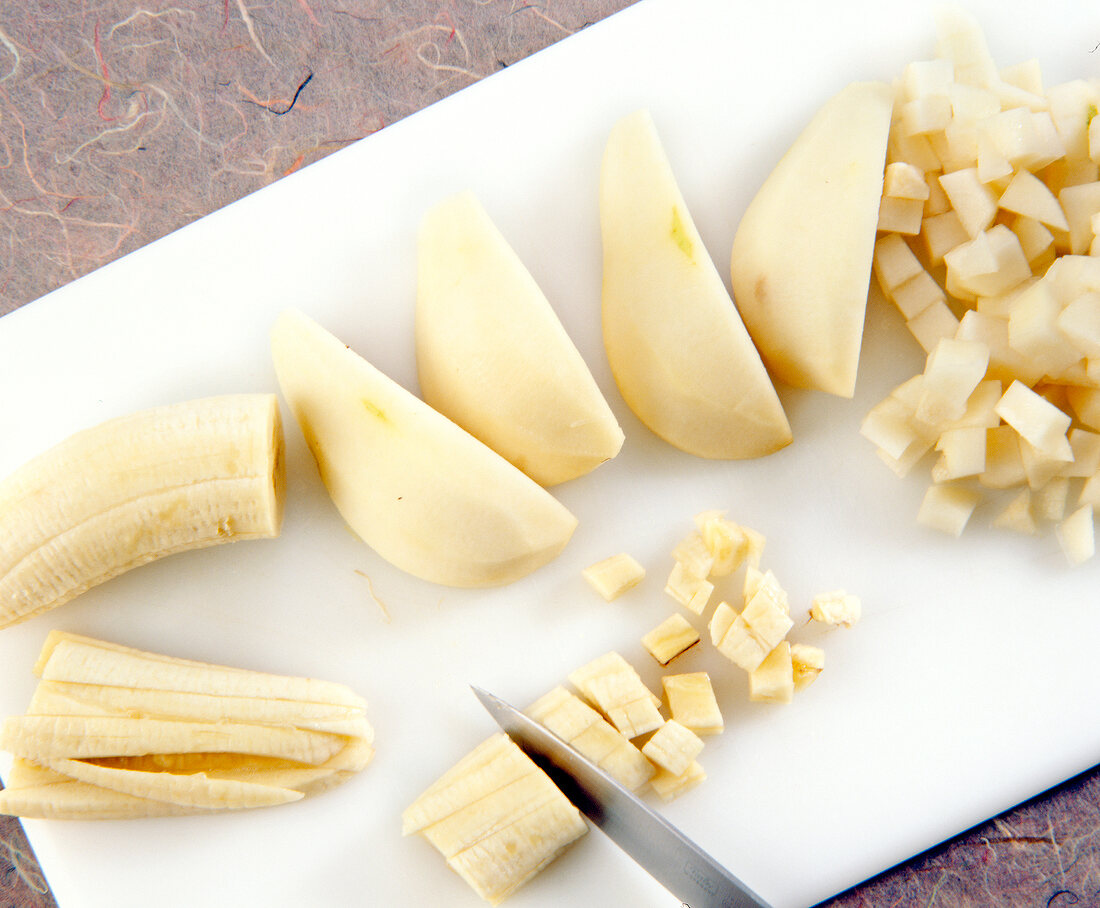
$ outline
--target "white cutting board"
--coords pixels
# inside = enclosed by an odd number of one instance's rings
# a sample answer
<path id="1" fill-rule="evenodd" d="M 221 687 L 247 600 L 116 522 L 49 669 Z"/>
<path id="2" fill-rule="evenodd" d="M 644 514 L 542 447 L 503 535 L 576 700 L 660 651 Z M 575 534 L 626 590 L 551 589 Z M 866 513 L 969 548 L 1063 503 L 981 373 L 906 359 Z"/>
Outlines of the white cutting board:
<path id="1" fill-rule="evenodd" d="M 290 489 L 282 538 L 181 555 L 134 571 L 51 613 L 0 633 L 0 712 L 22 713 L 34 686 L 30 668 L 49 628 L 60 627 L 174 655 L 346 682 L 369 699 L 379 753 L 367 771 L 337 790 L 296 805 L 226 816 L 122 822 L 24 824 L 62 908 L 198 905 L 480 905 L 425 842 L 400 837 L 400 811 L 440 773 L 495 729 L 466 687 L 471 681 L 523 705 L 608 648 L 619 649 L 656 685 L 659 675 L 637 640 L 672 609 L 662 590 L 672 548 L 701 509 L 719 507 L 769 537 L 765 558 L 800 609 L 818 592 L 842 586 L 862 596 L 866 619 L 851 631 L 795 632 L 826 647 L 827 672 L 789 707 L 748 703 L 744 674 L 707 653 L 686 656 L 676 669 L 714 672 L 728 731 L 706 745 L 707 784 L 666 808 L 667 815 L 776 906 L 801 906 L 823 899 L 1095 763 L 1100 756 L 1097 562 L 1071 571 L 1051 535 L 1036 542 L 989 530 L 984 512 L 960 541 L 922 530 L 913 522 L 924 482 L 896 480 L 857 432 L 862 413 L 923 363 L 894 313 L 873 297 L 856 399 L 782 391 L 796 437 L 792 447 L 755 463 L 704 463 L 656 441 L 627 411 L 610 378 L 599 337 L 600 253 L 595 189 L 603 140 L 614 119 L 642 105 L 652 110 L 696 221 L 723 273 L 738 216 L 776 159 L 823 100 L 852 79 L 893 78 L 906 62 L 933 55 L 932 8 L 912 1 L 732 4 L 723 0 L 647 0 L 0 320 L 0 474 L 83 426 L 138 408 L 220 392 L 277 389 L 265 338 L 276 312 L 300 306 L 397 380 L 415 388 L 411 333 L 417 223 L 423 210 L 449 192 L 472 187 L 548 293 L 621 419 L 627 443 L 618 459 L 556 490 L 581 525 L 560 559 L 521 582 L 494 591 L 453 591 L 414 580 L 387 566 L 347 531 L 322 491 L 295 424 L 288 419 Z M 974 2 L 1000 65 L 1038 56 L 1050 82 L 1098 73 L 1100 14 L 1079 3 L 1018 4 Z M 516 906 L 598 905 L 670 906 L 675 901 L 595 831 L 514 898 Z M 579 572 L 592 561 L 625 549 L 651 570 L 643 587 L 608 605 L 585 586 Z M 387 622 L 361 570 L 393 617 Z"/>

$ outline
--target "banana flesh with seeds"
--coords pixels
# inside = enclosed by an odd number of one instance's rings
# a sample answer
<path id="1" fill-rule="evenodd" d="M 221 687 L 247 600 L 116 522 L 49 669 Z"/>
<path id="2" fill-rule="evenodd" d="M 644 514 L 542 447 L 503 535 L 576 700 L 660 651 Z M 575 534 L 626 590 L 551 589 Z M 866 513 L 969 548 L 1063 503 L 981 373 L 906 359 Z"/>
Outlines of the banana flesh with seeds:
<path id="1" fill-rule="evenodd" d="M 272 394 L 237 394 L 204 398 L 155 408 L 113 419 L 77 433 L 22 466 L 0 482 L 0 629 L 62 604 L 97 585 L 142 564 L 173 553 L 243 539 L 277 536 L 281 528 L 285 483 L 284 438 L 276 397 Z"/>

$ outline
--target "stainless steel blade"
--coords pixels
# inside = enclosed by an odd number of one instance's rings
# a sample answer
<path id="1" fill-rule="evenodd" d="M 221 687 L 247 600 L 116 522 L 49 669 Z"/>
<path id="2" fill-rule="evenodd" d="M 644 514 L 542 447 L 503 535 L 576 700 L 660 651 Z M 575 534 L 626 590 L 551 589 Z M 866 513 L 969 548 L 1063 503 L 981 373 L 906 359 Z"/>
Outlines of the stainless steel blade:
<path id="1" fill-rule="evenodd" d="M 547 729 L 501 699 L 474 686 L 474 693 L 509 737 L 546 771 L 565 794 L 586 816 L 645 870 L 690 908 L 770 908 L 767 903 L 665 819 L 589 760 Z"/>

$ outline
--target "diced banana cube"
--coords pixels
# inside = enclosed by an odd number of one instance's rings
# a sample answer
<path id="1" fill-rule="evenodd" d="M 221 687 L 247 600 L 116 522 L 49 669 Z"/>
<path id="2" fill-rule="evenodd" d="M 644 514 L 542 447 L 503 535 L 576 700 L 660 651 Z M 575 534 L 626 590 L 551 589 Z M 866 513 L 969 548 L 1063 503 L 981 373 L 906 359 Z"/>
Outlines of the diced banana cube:
<path id="1" fill-rule="evenodd" d="M 861 619 L 861 600 L 856 596 L 848 593 L 843 590 L 836 590 L 815 595 L 811 602 L 810 617 L 815 621 L 829 625 L 851 627 Z"/>
<path id="2" fill-rule="evenodd" d="M 683 775 L 703 750 L 704 744 L 701 738 L 689 729 L 674 720 L 669 720 L 650 738 L 642 748 L 642 753 L 660 769 L 677 776 Z"/>
<path id="3" fill-rule="evenodd" d="M 724 721 L 718 705 L 709 674 L 705 672 L 695 672 L 663 676 L 662 684 L 672 719 L 699 735 L 720 734 L 724 729 Z"/>
<path id="4" fill-rule="evenodd" d="M 710 550 L 701 532 L 695 531 L 687 536 L 674 548 L 672 555 L 675 562 L 683 565 L 685 571 L 692 576 L 705 579 L 710 575 L 714 562 L 714 555 Z"/>
<path id="5" fill-rule="evenodd" d="M 697 761 L 692 763 L 684 773 L 677 776 L 660 768 L 650 781 L 651 787 L 661 799 L 667 802 L 671 801 L 702 783 L 706 778 L 706 774 L 701 765 Z"/>
<path id="6" fill-rule="evenodd" d="M 633 667 L 617 653 L 610 652 L 568 675 L 570 682 L 621 732 L 629 739 L 659 728 L 664 722 L 658 708 L 660 701 L 645 685 Z"/>
<path id="7" fill-rule="evenodd" d="M 654 772 L 652 765 L 644 758 L 639 750 L 589 705 L 559 685 L 541 697 L 526 710 L 527 714 L 574 747 L 584 756 L 598 765 L 630 790 L 635 791 L 647 782 Z"/>
<path id="8" fill-rule="evenodd" d="M 749 674 L 750 700 L 757 701 L 788 703 L 793 699 L 794 681 L 790 642 L 784 641 L 774 648 L 757 668 Z"/>
<path id="9" fill-rule="evenodd" d="M 823 649 L 811 645 L 798 643 L 799 644 L 791 644 L 790 650 L 794 688 L 796 691 L 805 688 L 815 680 L 824 669 L 825 655 Z"/>
<path id="10" fill-rule="evenodd" d="M 709 575 L 719 577 L 727 575 L 738 569 L 750 554 L 757 540 L 750 531 L 725 518 L 721 511 L 707 511 L 696 515 L 695 522 L 713 559 Z"/>
<path id="11" fill-rule="evenodd" d="M 666 584 L 665 592 L 690 611 L 696 614 L 702 614 L 706 607 L 714 588 L 711 582 L 695 574 L 682 562 L 677 561 L 674 565 Z"/>
<path id="12" fill-rule="evenodd" d="M 620 553 L 596 563 L 583 570 L 582 575 L 589 584 L 607 601 L 611 601 L 639 584 L 645 575 L 645 570 L 633 557 L 626 553 Z"/>
<path id="13" fill-rule="evenodd" d="M 643 645 L 662 666 L 668 665 L 671 661 L 701 641 L 699 633 L 682 615 L 674 614 L 641 638 Z"/>

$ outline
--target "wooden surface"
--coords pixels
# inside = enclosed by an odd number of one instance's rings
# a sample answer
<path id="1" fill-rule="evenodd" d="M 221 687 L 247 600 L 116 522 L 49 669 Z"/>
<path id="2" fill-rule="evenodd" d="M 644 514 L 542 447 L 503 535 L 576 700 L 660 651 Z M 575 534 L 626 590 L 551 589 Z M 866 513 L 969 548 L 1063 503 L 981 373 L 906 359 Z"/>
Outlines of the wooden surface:
<path id="1" fill-rule="evenodd" d="M 237 0 L 142 5 L 111 0 L 88 3 L 1 0 L 0 5 L 0 315 L 381 128 L 628 5 L 628 0 L 406 0 L 398 5 L 368 0 L 289 0 L 263 5 Z M 1100 906 L 1100 773 L 1094 771 L 834 900 L 834 906 Z M 55 904 L 17 822 L 0 817 L 0 908 L 42 908 Z M 997 754 L 989 754 L 989 772 L 997 773 Z"/>

